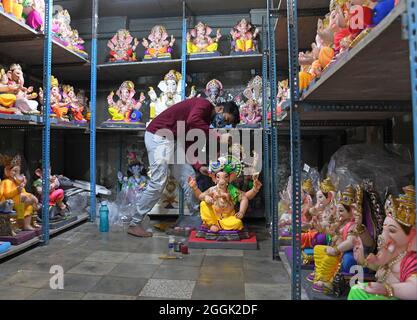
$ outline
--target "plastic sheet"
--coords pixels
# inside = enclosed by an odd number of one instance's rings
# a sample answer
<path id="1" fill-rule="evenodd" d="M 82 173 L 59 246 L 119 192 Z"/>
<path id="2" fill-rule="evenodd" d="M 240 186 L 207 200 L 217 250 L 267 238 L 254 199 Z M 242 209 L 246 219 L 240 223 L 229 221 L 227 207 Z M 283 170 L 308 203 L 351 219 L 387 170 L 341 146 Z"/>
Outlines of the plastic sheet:
<path id="1" fill-rule="evenodd" d="M 401 193 L 403 187 L 413 182 L 414 169 L 411 154 L 407 148 L 401 145 L 387 145 L 380 147 L 375 145 L 359 144 L 354 145 L 346 145 L 339 149 L 332 157 L 329 163 L 327 173 L 338 190 L 343 190 L 350 184 L 360 184 L 363 179 L 369 179 L 374 182 L 375 187 L 381 199 L 385 199 L 387 189 L 390 193 L 397 194 Z"/>

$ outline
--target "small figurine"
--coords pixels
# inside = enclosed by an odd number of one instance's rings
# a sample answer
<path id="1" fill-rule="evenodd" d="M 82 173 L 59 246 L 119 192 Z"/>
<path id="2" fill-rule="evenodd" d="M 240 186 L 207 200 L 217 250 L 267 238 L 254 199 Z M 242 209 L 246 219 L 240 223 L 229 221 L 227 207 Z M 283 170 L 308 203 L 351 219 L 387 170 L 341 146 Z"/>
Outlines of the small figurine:
<path id="1" fill-rule="evenodd" d="M 218 42 L 222 36 L 219 28 L 215 38 L 211 38 L 210 36 L 212 29 L 208 26 L 202 22 L 199 22 L 192 31 L 187 33 L 187 53 L 191 55 L 201 54 L 210 55 L 221 55 L 218 51 Z"/>
<path id="2" fill-rule="evenodd" d="M 209 168 L 210 175 L 216 185 L 205 192 L 201 192 L 198 188 L 196 182 L 193 178 L 189 177 L 189 185 L 193 190 L 196 197 L 201 201 L 200 208 L 201 217 L 203 222 L 203 227 L 214 233 L 224 230 L 229 231 L 241 231 L 244 227 L 241 219 L 244 217 L 248 207 L 249 201 L 245 193 L 235 187 L 232 183 L 240 174 L 242 170 L 241 164 L 236 161 L 233 161 L 232 157 L 226 158 L 222 157 L 216 162 L 211 162 Z M 235 206 L 240 202 L 240 208 L 238 212 L 235 211 Z"/>
<path id="3" fill-rule="evenodd" d="M 111 92 L 107 99 L 109 105 L 108 110 L 111 117 L 111 121 L 136 122 L 140 122 L 142 118 L 142 114 L 140 110 L 146 98 L 145 97 L 144 93 L 141 93 L 138 101 L 135 100 L 134 97 L 136 93 L 134 83 L 131 81 L 124 81 L 116 93 L 117 97 L 119 98 L 117 102 L 114 101 L 114 92 Z"/>
<path id="4" fill-rule="evenodd" d="M 150 109 L 150 120 L 154 119 L 157 116 L 171 106 L 177 103 L 181 102 L 182 98 L 181 94 L 182 92 L 182 83 L 181 81 L 182 77 L 181 73 L 174 70 L 170 70 L 165 76 L 163 81 L 158 84 L 158 88 L 162 91 L 159 97 L 158 97 L 153 87 L 150 87 L 148 94 L 151 100 Z M 188 98 L 193 98 L 196 94 L 194 87 L 192 87 L 191 93 Z"/>
<path id="5" fill-rule="evenodd" d="M 240 53 L 255 53 L 258 51 L 257 47 L 257 43 L 256 39 L 259 33 L 259 29 L 253 27 L 251 23 L 244 18 L 238 22 L 233 28 L 230 33 L 232 38 L 232 54 Z"/>
<path id="6" fill-rule="evenodd" d="M 83 113 L 83 106 L 78 99 L 76 95 L 73 87 L 69 85 L 63 85 L 62 87 L 64 104 L 65 103 L 67 104 L 69 120 L 74 120 L 80 122 L 85 122 L 88 121 L 84 118 Z"/>
<path id="7" fill-rule="evenodd" d="M 69 46 L 71 43 L 72 29 L 70 25 L 71 21 L 71 18 L 69 13 L 68 10 L 60 9 L 61 10 L 57 10 L 53 17 L 52 26 L 52 30 L 59 41 L 60 42 L 65 46 Z"/>
<path id="8" fill-rule="evenodd" d="M 19 85 L 10 85 L 8 77 L 5 69 L 0 66 L 0 113 L 13 114 L 22 114 L 22 112 L 16 108 L 14 108 L 15 103 L 17 98 L 16 94 L 19 88 Z"/>
<path id="9" fill-rule="evenodd" d="M 34 231 L 38 226 L 33 222 L 34 216 L 38 208 L 38 199 L 32 194 L 27 192 L 25 188 L 27 181 L 26 177 L 21 172 L 22 161 L 20 156 L 16 155 L 15 157 L 1 156 L 1 161 L 4 167 L 4 173 L 5 179 L 1 181 L 1 186 L 0 184 L 2 198 L 0 201 L 13 200 L 14 204 L 14 209 L 17 213 L 18 224 L 20 224 L 24 231 Z"/>
<path id="10" fill-rule="evenodd" d="M 262 120 L 262 78 L 259 76 L 255 76 L 249 83 L 243 94 L 247 101 L 243 102 L 239 98 L 237 102 L 240 107 L 241 122 L 248 125 L 258 125 Z"/>
<path id="11" fill-rule="evenodd" d="M 77 94 L 77 99 L 83 111 L 83 117 L 88 121 L 90 121 L 91 117 L 91 113 L 90 112 L 88 98 L 86 95 L 85 90 L 80 89 Z"/>
<path id="12" fill-rule="evenodd" d="M 338 195 L 337 214 L 337 222 L 334 228 L 334 232 L 332 235 L 332 246 L 320 245 L 314 246 L 314 254 L 315 272 L 309 275 L 308 279 L 313 281 L 313 290 L 326 293 L 331 292 L 333 279 L 343 258 L 343 265 L 349 270 L 351 266 L 356 264 L 353 255 L 353 250 L 356 238 L 360 237 L 367 247 L 372 247 L 373 243 L 368 231 L 362 223 L 362 200 L 363 192 L 360 186 L 356 186 L 356 190 L 352 186 L 348 186 L 344 192 Z"/>
<path id="13" fill-rule="evenodd" d="M 417 300 L 417 258 L 416 253 L 417 249 L 416 242 L 416 206 L 415 197 L 416 195 L 414 186 L 403 187 L 404 193 L 395 199 L 391 196 L 388 197 L 385 206 L 387 216 L 384 221 L 383 230 L 379 237 L 377 255 L 371 254 L 365 258 L 364 245 L 360 238 L 356 239 L 354 246 L 354 255 L 359 264 L 376 271 L 376 282 L 362 283 L 358 283 L 351 288 L 348 298 L 348 300 Z"/>
<path id="14" fill-rule="evenodd" d="M 223 96 L 224 92 L 223 85 L 220 81 L 216 79 L 211 79 L 207 84 L 204 92 L 207 99 L 215 106 L 216 114 L 215 118 L 213 120 L 212 124 L 212 128 L 224 128 L 223 107 L 220 105 L 224 100 Z"/>
<path id="15" fill-rule="evenodd" d="M 32 28 L 37 31 L 44 31 L 44 27 L 45 5 L 45 1 L 43 0 L 24 0 L 23 3 L 24 8 L 23 10 L 24 14 L 26 17 L 26 24 Z"/>
<path id="16" fill-rule="evenodd" d="M 58 218 L 64 218 L 68 212 L 68 208 L 64 201 L 65 195 L 64 190 L 60 186 L 59 180 L 57 176 L 53 175 L 49 172 L 50 177 L 49 206 L 49 216 L 50 220 L 54 220 Z M 38 167 L 35 171 L 33 186 L 36 195 L 40 203 L 42 203 L 42 179 L 43 175 L 42 164 L 43 163 L 39 162 Z"/>
<path id="17" fill-rule="evenodd" d="M 51 76 L 51 88 L 50 92 L 51 96 L 50 98 L 51 110 L 51 117 L 57 117 L 59 120 L 64 121 L 69 121 L 68 116 L 68 108 L 67 104 L 64 100 L 63 102 L 63 97 L 60 90 L 58 79 L 53 76 Z M 43 101 L 43 91 L 44 90 L 40 89 L 40 100 Z"/>
<path id="18" fill-rule="evenodd" d="M 73 28 L 71 34 L 70 38 L 71 40 L 71 44 L 69 47 L 71 50 L 76 52 L 80 54 L 88 57 L 88 55 L 85 50 L 85 46 L 84 48 L 85 41 L 79 36 L 79 34 L 78 30 L 74 29 Z"/>
<path id="19" fill-rule="evenodd" d="M 125 177 L 122 172 L 118 172 L 118 180 L 122 187 L 121 191 L 126 193 L 127 197 L 129 190 L 133 190 L 134 195 L 133 199 L 130 194 L 131 200 L 134 200 L 136 196 L 144 190 L 148 182 L 146 170 L 144 166 L 141 161 L 137 158 L 137 154 L 134 152 L 129 152 L 127 157 L 128 161 L 128 167 L 127 174 Z"/>
<path id="20" fill-rule="evenodd" d="M 23 20 L 23 9 L 22 0 L 2 0 L 3 4 L 4 11 L 7 13 L 11 14 L 18 20 Z"/>
<path id="21" fill-rule="evenodd" d="M 146 49 L 144 58 L 145 60 L 160 59 L 171 59 L 172 54 L 173 50 L 173 46 L 175 42 L 175 39 L 173 35 L 171 35 L 170 41 L 167 40 L 169 36 L 165 27 L 161 25 L 157 25 L 152 28 L 150 35 L 148 36 L 148 40 L 144 38 L 142 44 Z"/>
<path id="22" fill-rule="evenodd" d="M 17 87 L 16 96 L 15 108 L 20 110 L 23 114 L 34 114 L 36 115 L 41 113 L 37 109 L 38 105 L 39 105 L 37 101 L 34 101 L 38 96 L 34 91 L 33 87 L 26 88 L 24 85 L 25 84 L 23 72 L 21 66 L 18 64 L 12 64 L 7 72 L 8 84 L 11 87 Z"/>
<path id="23" fill-rule="evenodd" d="M 109 62 L 128 62 L 137 61 L 136 53 L 135 52 L 139 42 L 137 38 L 133 38 L 128 30 L 124 29 L 120 29 L 113 37 L 111 40 L 109 40 L 107 45 L 110 50 L 110 55 Z"/>

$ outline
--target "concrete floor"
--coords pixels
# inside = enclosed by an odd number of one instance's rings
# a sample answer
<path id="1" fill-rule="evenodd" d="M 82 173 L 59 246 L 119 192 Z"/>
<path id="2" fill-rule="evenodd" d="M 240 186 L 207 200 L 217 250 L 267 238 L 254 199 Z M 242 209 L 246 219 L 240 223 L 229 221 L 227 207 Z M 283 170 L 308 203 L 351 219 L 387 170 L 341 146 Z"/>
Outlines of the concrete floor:
<path id="1" fill-rule="evenodd" d="M 265 227 L 252 225 L 251 229 L 257 232 L 259 240 L 259 250 L 253 251 L 231 250 L 202 250 L 190 249 L 190 254 L 181 260 L 162 260 L 158 257 L 167 251 L 168 237 L 165 233 L 156 232 L 153 238 L 143 239 L 131 237 L 119 229 L 103 235 L 99 233 L 96 225 L 87 223 L 51 239 L 50 244 L 45 247 L 37 247 L 14 258 L 0 264 L 0 291 L 5 293 L 0 296 L 0 300 L 5 299 L 21 300 L 25 299 L 34 300 L 78 299 L 106 300 L 121 299 L 125 300 L 168 299 L 231 300 L 275 300 L 290 299 L 291 289 L 289 276 L 282 262 L 271 261 L 271 239 L 267 236 Z M 63 266 L 64 272 L 64 290 L 50 290 L 50 280 L 53 275 L 48 272 L 53 265 Z"/>

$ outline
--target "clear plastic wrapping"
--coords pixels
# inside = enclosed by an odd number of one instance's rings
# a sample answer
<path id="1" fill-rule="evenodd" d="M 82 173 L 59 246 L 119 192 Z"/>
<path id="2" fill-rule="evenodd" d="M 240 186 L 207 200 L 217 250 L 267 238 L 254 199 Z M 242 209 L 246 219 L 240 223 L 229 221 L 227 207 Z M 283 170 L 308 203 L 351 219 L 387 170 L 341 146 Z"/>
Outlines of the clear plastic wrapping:
<path id="1" fill-rule="evenodd" d="M 401 188 L 413 182 L 414 168 L 411 155 L 408 149 L 402 145 L 388 145 L 382 146 L 363 144 L 356 144 L 354 145 L 347 145 L 340 148 L 332 157 L 329 163 L 327 173 L 338 190 L 343 190 L 350 184 L 360 184 L 363 179 L 369 179 L 373 182 L 380 197 L 384 200 L 386 191 L 395 194 L 401 193 Z"/>

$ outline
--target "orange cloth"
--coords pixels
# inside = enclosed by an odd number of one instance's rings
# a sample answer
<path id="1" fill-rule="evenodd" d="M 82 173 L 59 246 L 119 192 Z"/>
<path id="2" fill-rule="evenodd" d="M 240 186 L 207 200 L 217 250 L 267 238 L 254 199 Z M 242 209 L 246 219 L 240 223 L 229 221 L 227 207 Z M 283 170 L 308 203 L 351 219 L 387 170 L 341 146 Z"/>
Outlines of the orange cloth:
<path id="1" fill-rule="evenodd" d="M 313 248 L 313 241 L 318 232 L 314 230 L 310 230 L 307 232 L 303 232 L 301 235 L 301 247 L 302 249 L 309 248 Z"/>
<path id="2" fill-rule="evenodd" d="M 66 107 L 62 107 L 54 106 L 53 105 L 52 110 L 57 116 L 57 117 L 62 118 L 68 113 L 68 108 Z"/>

